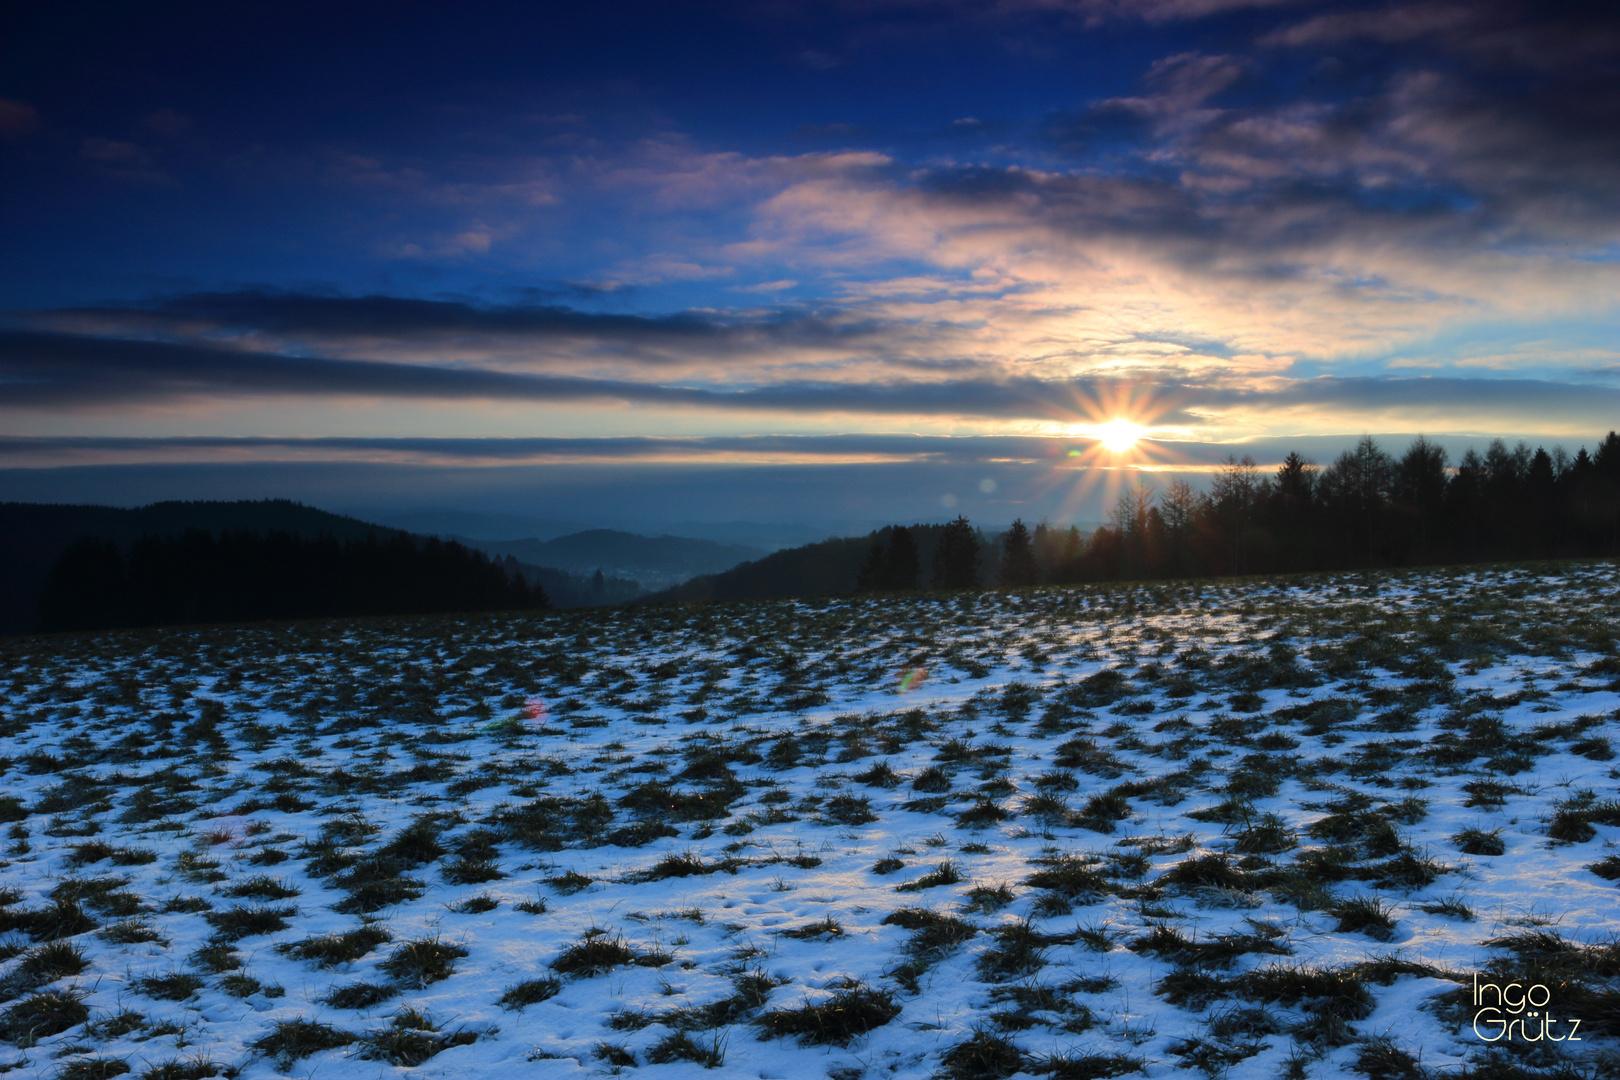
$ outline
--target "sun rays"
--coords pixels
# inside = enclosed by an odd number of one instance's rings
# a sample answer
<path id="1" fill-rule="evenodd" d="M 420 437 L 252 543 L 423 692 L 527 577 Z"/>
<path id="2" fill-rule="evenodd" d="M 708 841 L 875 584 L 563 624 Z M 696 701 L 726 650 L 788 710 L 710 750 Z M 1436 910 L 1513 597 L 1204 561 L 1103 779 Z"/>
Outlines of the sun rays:
<path id="1" fill-rule="evenodd" d="M 1175 466 L 1184 460 L 1172 443 L 1155 441 L 1154 434 L 1164 430 L 1156 426 L 1176 411 L 1180 403 L 1147 385 L 1123 383 L 1097 389 L 1089 394 L 1076 391 L 1071 399 L 1053 405 L 1052 416 L 1068 434 L 1052 441 L 1049 453 L 1051 464 L 1044 487 L 1059 494 L 1060 505 L 1055 516 L 1058 521 L 1075 521 L 1100 488 L 1105 505 L 1111 505 L 1126 485 L 1144 479 L 1144 474 Z"/>

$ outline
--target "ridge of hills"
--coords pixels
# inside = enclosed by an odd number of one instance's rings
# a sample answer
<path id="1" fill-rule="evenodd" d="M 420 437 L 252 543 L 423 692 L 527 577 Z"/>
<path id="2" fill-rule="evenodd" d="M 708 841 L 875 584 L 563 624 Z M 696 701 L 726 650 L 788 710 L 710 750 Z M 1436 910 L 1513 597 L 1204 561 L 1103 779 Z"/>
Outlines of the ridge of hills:
<path id="1" fill-rule="evenodd" d="M 709 540 L 725 546 L 745 546 L 763 553 L 816 542 L 835 536 L 863 535 L 883 523 L 870 521 L 766 522 L 746 520 L 682 520 L 638 521 L 623 519 L 583 521 L 575 518 L 434 508 L 403 509 L 379 506 L 351 505 L 339 507 L 340 513 L 418 534 L 475 539 L 480 542 L 502 542 L 530 539 L 548 541 L 599 528 L 652 539 L 652 533 L 684 540 Z"/>
<path id="2" fill-rule="evenodd" d="M 385 539 L 404 532 L 282 499 L 249 501 L 166 501 L 135 508 L 74 504 L 0 502 L 0 633 L 26 633 L 33 625 L 35 608 L 51 570 L 63 551 L 75 540 L 88 536 L 112 542 L 124 549 L 144 536 L 173 536 L 195 527 L 216 534 L 237 531 L 261 532 L 284 531 L 307 539 L 324 534 L 343 540 L 364 540 L 369 534 Z"/>
<path id="3" fill-rule="evenodd" d="M 668 535 L 650 537 L 612 529 L 590 529 L 557 538 L 494 541 L 439 534 L 490 557 L 508 573 L 542 585 L 556 607 L 570 607 L 631 603 L 714 601 L 851 593 L 875 539 L 887 534 L 888 529 L 857 537 L 837 537 L 768 553 L 756 547 Z M 176 536 L 192 528 L 213 533 L 282 531 L 307 539 L 325 535 L 344 541 L 408 536 L 421 541 L 419 534 L 282 499 L 250 501 L 166 501 L 135 508 L 68 504 L 0 503 L 0 634 L 24 633 L 34 628 L 37 604 L 57 559 L 71 543 L 87 535 L 126 549 L 145 536 Z M 922 568 L 929 567 L 943 525 L 911 525 Z M 993 546 L 985 545 L 980 557 L 989 564 Z"/>
<path id="4" fill-rule="evenodd" d="M 450 538 L 498 558 L 512 557 L 524 564 L 554 568 L 579 574 L 591 574 L 600 569 L 608 577 L 630 578 L 652 589 L 672 587 L 697 575 L 722 573 L 748 561 L 760 559 L 768 554 L 760 548 L 666 535 L 649 537 L 612 529 L 590 529 L 549 540 L 527 539 L 500 541 L 481 540 L 457 535 Z"/>
<path id="5" fill-rule="evenodd" d="M 893 530 L 887 527 L 864 536 L 833 538 L 799 547 L 784 549 L 714 574 L 705 574 L 636 600 L 640 603 L 727 601 L 854 593 L 860 572 L 876 539 L 886 540 Z M 915 524 L 907 527 L 917 546 L 920 570 L 925 581 L 945 525 Z M 981 578 L 995 559 L 997 549 L 989 537 L 980 537 Z"/>
<path id="6" fill-rule="evenodd" d="M 0 503 L 0 634 L 25 633 L 34 627 L 37 606 L 54 565 L 71 543 L 86 536 L 110 542 L 125 550 L 144 537 L 172 537 L 197 528 L 217 536 L 228 532 L 285 532 L 307 539 L 325 535 L 343 541 L 362 541 L 372 535 L 381 540 L 419 534 L 282 499 L 228 501 L 165 501 L 134 508 L 82 504 Z M 511 575 L 519 573 L 544 587 L 555 606 L 568 607 L 627 602 L 654 588 L 672 585 L 701 572 L 723 569 L 763 552 L 758 549 L 671 536 L 651 538 L 612 530 L 590 530 L 548 541 L 522 540 L 495 543 L 448 536 L 464 546 L 488 555 Z M 599 568 L 605 572 L 599 584 L 589 578 Z M 625 570 L 641 570 L 646 582 Z"/>

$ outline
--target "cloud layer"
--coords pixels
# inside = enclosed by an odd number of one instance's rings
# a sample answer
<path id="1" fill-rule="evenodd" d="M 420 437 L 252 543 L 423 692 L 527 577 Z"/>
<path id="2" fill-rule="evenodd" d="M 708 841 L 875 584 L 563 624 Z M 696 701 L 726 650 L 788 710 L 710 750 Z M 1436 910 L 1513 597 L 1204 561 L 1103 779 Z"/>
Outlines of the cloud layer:
<path id="1" fill-rule="evenodd" d="M 270 400 L 341 437 L 335 418 L 354 403 L 397 416 L 395 438 L 414 438 L 429 407 L 440 430 L 476 433 L 483 417 L 565 407 L 580 421 L 644 434 L 888 430 L 1033 436 L 1079 432 L 1122 412 L 1161 435 L 1194 441 L 1377 430 L 1582 436 L 1613 425 L 1620 367 L 1620 15 L 1597 5 L 1432 0 L 1380 3 L 1237 0 L 1004 0 L 715 8 L 676 31 L 649 5 L 609 49 L 590 12 L 549 60 L 557 82 L 517 49 L 459 24 L 443 33 L 484 44 L 487 69 L 356 70 L 401 110 L 389 124 L 362 122 L 367 95 L 322 82 L 331 124 L 276 127 L 261 93 L 216 72 L 173 100 L 76 100 L 42 75 L 0 104 L 1 199 L 32 214 L 3 240 L 11 267 L 68 265 L 49 291 L 11 276 L 0 342 L 0 414 L 10 430 L 95 435 L 101 426 L 184 439 L 199 418 Z M 56 186 L 102 208 L 74 227 Z M 239 107 L 230 124 L 206 108 L 205 84 Z M 84 61 L 83 79 L 136 76 Z M 227 13 L 208 33 L 240 32 Z M 521 12 L 507 32 L 528 41 Z"/>

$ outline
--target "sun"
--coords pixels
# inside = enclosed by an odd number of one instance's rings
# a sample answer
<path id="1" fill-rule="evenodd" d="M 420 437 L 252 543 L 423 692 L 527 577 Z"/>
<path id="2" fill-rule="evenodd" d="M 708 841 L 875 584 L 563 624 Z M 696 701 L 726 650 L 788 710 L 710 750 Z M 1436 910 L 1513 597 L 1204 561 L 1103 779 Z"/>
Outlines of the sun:
<path id="1" fill-rule="evenodd" d="M 1117 417 L 1095 428 L 1095 435 L 1105 448 L 1117 454 L 1130 450 L 1146 433 L 1146 429 L 1125 419 Z"/>

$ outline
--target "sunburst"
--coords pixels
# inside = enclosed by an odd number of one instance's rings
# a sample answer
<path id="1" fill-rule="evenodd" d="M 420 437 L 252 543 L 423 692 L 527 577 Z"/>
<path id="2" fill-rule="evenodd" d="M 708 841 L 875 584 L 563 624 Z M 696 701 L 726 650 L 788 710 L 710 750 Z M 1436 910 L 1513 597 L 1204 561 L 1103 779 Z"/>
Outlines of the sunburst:
<path id="1" fill-rule="evenodd" d="M 1147 429 L 1140 425 L 1122 417 L 1116 417 L 1094 429 L 1093 434 L 1106 449 L 1117 454 L 1124 453 L 1134 448 L 1139 440 L 1147 434 Z"/>
<path id="2" fill-rule="evenodd" d="M 1048 482 L 1062 490 L 1057 516 L 1071 520 L 1081 516 L 1081 508 L 1100 495 L 1105 506 L 1111 504 L 1125 487 L 1146 479 L 1153 472 L 1172 466 L 1182 457 L 1173 446 L 1154 439 L 1157 422 L 1176 411 L 1177 403 L 1155 386 L 1122 382 L 1094 384 L 1090 393 L 1077 391 L 1066 402 L 1051 401 L 1051 416 L 1071 434 L 1066 438 L 1054 439 L 1049 445 L 1054 461 Z"/>

